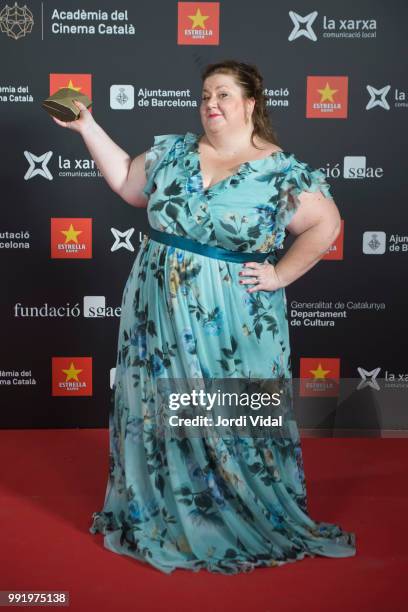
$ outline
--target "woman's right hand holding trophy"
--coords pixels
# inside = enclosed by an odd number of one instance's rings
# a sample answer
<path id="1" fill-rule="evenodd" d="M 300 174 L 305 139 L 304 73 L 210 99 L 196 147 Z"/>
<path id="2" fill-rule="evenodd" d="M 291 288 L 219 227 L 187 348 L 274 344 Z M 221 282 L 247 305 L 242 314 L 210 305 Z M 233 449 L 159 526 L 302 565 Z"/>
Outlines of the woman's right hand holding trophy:
<path id="1" fill-rule="evenodd" d="M 80 112 L 80 114 L 78 118 L 72 121 L 62 121 L 58 119 L 53 115 L 52 118 L 59 126 L 73 130 L 82 134 L 91 126 L 95 123 L 92 113 L 88 110 L 84 104 L 78 100 L 73 100 L 73 103 L 76 105 Z"/>

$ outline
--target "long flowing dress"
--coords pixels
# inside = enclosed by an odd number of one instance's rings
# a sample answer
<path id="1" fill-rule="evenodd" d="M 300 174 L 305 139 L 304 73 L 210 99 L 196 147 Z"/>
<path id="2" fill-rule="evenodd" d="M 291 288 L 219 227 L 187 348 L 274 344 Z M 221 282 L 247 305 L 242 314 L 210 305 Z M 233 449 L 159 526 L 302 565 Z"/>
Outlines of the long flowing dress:
<path id="1" fill-rule="evenodd" d="M 116 369 L 109 418 L 110 450 L 109 474 L 103 510 L 93 513 L 90 534 L 103 533 L 106 549 L 146 562 L 166 573 L 181 568 L 231 574 L 250 571 L 256 567 L 277 566 L 309 556 L 346 557 L 356 555 L 355 534 L 343 530 L 339 525 L 315 521 L 308 515 L 305 479 L 299 434 L 294 422 L 289 435 L 267 439 L 241 436 L 210 438 L 187 435 L 181 439 L 164 436 L 156 426 L 154 408 L 159 379 L 288 378 L 292 376 L 285 290 L 247 292 L 248 285 L 239 283 L 242 264 L 224 261 L 158 242 L 145 235 L 123 291 Z M 230 250 L 277 253 L 284 246 L 285 228 L 297 210 L 301 191 L 322 192 L 324 196 L 332 197 L 323 173 L 298 160 L 294 154 L 281 150 L 261 159 L 243 163 L 236 173 L 204 190 L 196 133 L 157 135 L 146 157 L 148 221 L 155 229 Z"/>

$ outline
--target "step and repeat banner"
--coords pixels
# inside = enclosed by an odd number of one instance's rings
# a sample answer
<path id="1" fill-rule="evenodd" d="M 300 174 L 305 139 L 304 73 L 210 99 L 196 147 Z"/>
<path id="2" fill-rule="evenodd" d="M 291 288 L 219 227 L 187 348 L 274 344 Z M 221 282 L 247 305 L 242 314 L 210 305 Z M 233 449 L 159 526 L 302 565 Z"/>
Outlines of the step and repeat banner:
<path id="1" fill-rule="evenodd" d="M 202 71 L 207 64 L 229 58 L 257 65 L 262 74 L 272 122 L 282 148 L 325 173 L 342 218 L 341 233 L 320 262 L 286 290 L 294 380 L 299 381 L 299 424 L 303 428 L 361 432 L 405 431 L 408 380 L 406 294 L 408 250 L 407 157 L 408 80 L 406 31 L 408 4 L 401 2 L 359 1 L 350 3 L 262 1 L 180 2 L 157 0 L 151 4 L 107 1 L 5 3 L 0 0 L 0 189 L 1 208 L 0 253 L 2 269 L 0 394 L 2 398 L 1 427 L 13 428 L 106 426 L 111 405 L 122 292 L 147 225 L 146 210 L 129 206 L 110 190 L 78 134 L 58 127 L 41 107 L 43 99 L 65 86 L 90 96 L 94 118 L 117 143 L 133 157 L 150 148 L 154 135 L 203 131 L 199 116 Z M 345 394 L 341 389 L 342 380 L 348 382 Z M 288 235 L 286 249 L 294 239 Z"/>

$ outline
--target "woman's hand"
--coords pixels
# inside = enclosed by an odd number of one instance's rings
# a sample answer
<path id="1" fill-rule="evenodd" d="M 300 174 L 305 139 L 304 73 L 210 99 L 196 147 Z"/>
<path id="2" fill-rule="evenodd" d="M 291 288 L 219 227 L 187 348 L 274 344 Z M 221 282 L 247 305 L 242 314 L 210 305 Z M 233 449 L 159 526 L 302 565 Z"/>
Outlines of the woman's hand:
<path id="1" fill-rule="evenodd" d="M 69 122 L 65 122 L 60 120 L 53 116 L 52 118 L 59 126 L 70 129 L 74 131 L 78 132 L 82 135 L 89 127 L 95 124 L 95 120 L 90 112 L 83 103 L 77 100 L 73 100 L 74 104 L 80 109 L 80 115 L 78 119 Z"/>
<path id="2" fill-rule="evenodd" d="M 282 287 L 282 285 L 277 275 L 274 265 L 266 261 L 264 263 L 250 262 L 243 264 L 243 268 L 239 273 L 240 276 L 249 276 L 252 278 L 242 278 L 239 282 L 242 284 L 251 284 L 255 287 L 246 290 L 249 293 L 260 290 L 267 291 L 274 291 Z"/>

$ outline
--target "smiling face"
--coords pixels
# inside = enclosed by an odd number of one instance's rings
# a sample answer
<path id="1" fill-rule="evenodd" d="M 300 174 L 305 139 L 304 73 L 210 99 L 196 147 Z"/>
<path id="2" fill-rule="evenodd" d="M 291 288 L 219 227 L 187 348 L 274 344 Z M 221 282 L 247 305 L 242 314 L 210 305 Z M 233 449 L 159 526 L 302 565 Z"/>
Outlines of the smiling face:
<path id="1" fill-rule="evenodd" d="M 200 107 L 200 115 L 204 130 L 209 132 L 216 133 L 225 130 L 241 130 L 251 125 L 245 120 L 246 116 L 250 119 L 255 102 L 254 98 L 244 98 L 243 89 L 237 84 L 233 76 L 229 74 L 214 74 L 206 78 L 203 84 L 202 95 L 202 101 Z"/>

